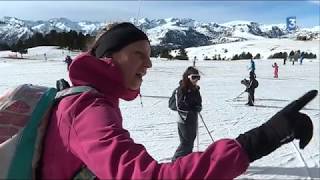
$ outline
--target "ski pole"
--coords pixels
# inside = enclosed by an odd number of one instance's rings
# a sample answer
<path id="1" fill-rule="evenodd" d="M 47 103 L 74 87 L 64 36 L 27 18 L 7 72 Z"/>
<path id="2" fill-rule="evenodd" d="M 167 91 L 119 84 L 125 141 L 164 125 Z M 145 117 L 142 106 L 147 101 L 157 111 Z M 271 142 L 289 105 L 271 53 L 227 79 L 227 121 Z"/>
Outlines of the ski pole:
<path id="1" fill-rule="evenodd" d="M 242 91 L 244 92 L 241 92 L 238 96 L 233 99 L 235 99 L 239 98 L 242 94 L 246 92 L 247 91 Z"/>
<path id="2" fill-rule="evenodd" d="M 228 101 L 233 101 L 240 97 L 242 94 L 246 92 L 245 90 L 242 92 L 237 96 L 231 99 L 226 100 Z"/>
<path id="3" fill-rule="evenodd" d="M 199 115 L 207 131 L 209 135 L 212 140 L 213 143 L 214 141 L 212 137 L 211 134 L 206 125 L 200 112 Z"/>
<path id="4" fill-rule="evenodd" d="M 199 123 L 197 121 L 197 150 L 199 153 Z"/>
<path id="5" fill-rule="evenodd" d="M 140 103 L 142 108 L 143 108 L 142 97 L 141 93 L 140 95 L 139 93 L 140 99 Z"/>

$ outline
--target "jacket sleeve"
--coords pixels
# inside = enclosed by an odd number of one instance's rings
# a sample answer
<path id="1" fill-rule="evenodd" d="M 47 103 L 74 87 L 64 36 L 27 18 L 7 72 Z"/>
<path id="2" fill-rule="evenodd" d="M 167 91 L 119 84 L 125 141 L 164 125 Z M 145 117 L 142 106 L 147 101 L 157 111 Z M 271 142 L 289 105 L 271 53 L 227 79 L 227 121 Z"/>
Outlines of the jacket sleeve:
<path id="1" fill-rule="evenodd" d="M 177 105 L 179 109 L 185 111 L 189 111 L 190 109 L 188 102 L 186 98 L 186 94 L 183 92 L 181 88 L 177 88 Z"/>
<path id="2" fill-rule="evenodd" d="M 192 100 L 190 104 L 192 110 L 198 112 L 200 112 L 202 109 L 202 97 L 201 97 L 199 89 L 196 89 L 193 93 Z"/>
<path id="3" fill-rule="evenodd" d="M 178 87 L 177 96 L 178 102 L 178 106 L 181 110 L 186 111 L 191 111 L 200 112 L 202 109 L 202 99 L 200 93 L 201 92 L 197 89 L 198 90 L 192 90 L 191 92 L 187 92 L 185 93 L 179 88 Z"/>
<path id="4" fill-rule="evenodd" d="M 131 138 L 127 130 L 123 129 L 121 124 L 122 119 L 118 108 L 100 106 L 98 105 L 90 105 L 80 112 L 74 115 L 74 121 L 71 126 L 69 145 L 71 151 L 100 179 L 207 179 L 232 179 L 243 173 L 247 168 L 249 163 L 248 158 L 245 152 L 237 141 L 228 139 L 220 140 L 209 146 L 206 151 L 202 152 L 192 153 L 189 155 L 178 159 L 173 163 L 167 163 L 159 164 L 149 155 L 144 146 L 135 143 Z"/>

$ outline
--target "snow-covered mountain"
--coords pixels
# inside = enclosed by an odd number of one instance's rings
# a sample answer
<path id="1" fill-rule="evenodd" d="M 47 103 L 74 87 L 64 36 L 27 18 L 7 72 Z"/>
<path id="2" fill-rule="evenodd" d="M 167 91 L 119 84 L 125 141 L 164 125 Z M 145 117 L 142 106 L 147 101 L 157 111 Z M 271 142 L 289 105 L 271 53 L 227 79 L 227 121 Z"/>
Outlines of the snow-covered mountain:
<path id="1" fill-rule="evenodd" d="M 267 25 L 255 22 L 243 21 L 234 21 L 222 24 L 212 23 L 204 23 L 189 19 L 170 18 L 164 19 L 150 20 L 145 18 L 138 21 L 131 19 L 132 22 L 134 22 L 145 30 L 151 40 L 151 45 L 172 45 L 188 47 L 199 46 L 221 43 L 242 41 L 251 40 L 257 40 L 269 38 L 292 38 L 296 39 L 298 36 L 307 37 L 304 39 L 320 39 L 320 30 L 319 26 L 309 29 L 305 28 L 303 29 L 299 28 L 293 33 L 287 32 L 285 24 Z"/>
<path id="2" fill-rule="evenodd" d="M 11 17 L 5 17 L 0 19 L 0 43 L 4 43 L 11 44 L 14 42 L 15 42 L 20 39 L 25 39 L 33 35 L 33 32 L 31 28 L 30 29 L 28 24 L 29 24 L 33 23 L 31 22 L 26 21 Z"/>
<path id="3" fill-rule="evenodd" d="M 208 45 L 220 43 L 232 42 L 250 40 L 255 40 L 269 38 L 293 38 L 302 37 L 299 39 L 320 39 L 320 27 L 318 26 L 309 29 L 305 28 L 298 28 L 295 33 L 289 33 L 286 29 L 285 24 L 267 25 L 255 22 L 243 21 L 234 21 L 222 24 L 213 23 L 205 23 L 196 21 L 192 19 L 184 18 L 151 19 L 143 18 L 138 20 L 134 19 L 130 19 L 130 21 L 136 24 L 148 34 L 152 45 L 168 46 L 175 47 L 190 47 Z M 86 34 L 95 34 L 106 24 L 101 22 L 93 22 L 87 21 L 75 22 L 65 18 L 56 18 L 45 21 L 33 21 L 23 20 L 12 17 L 4 17 L 0 19 L 0 43 L 6 43 L 11 44 L 20 39 L 26 39 L 36 32 L 44 33 L 48 33 L 52 30 L 56 30 L 57 32 L 74 30 Z"/>
<path id="4" fill-rule="evenodd" d="M 83 21 L 79 22 L 75 22 L 70 20 L 66 18 L 54 18 L 47 21 L 34 21 L 22 20 L 14 17 L 10 17 L 4 16 L 6 17 L 0 18 L 0 43 L 4 43 L 11 44 L 16 42 L 20 39 L 24 40 L 31 36 L 36 32 L 39 32 L 45 34 L 49 33 L 51 30 L 55 30 L 58 32 L 74 30 L 78 32 L 81 32 L 85 34 L 96 34 L 99 29 L 104 26 L 104 23 L 98 22 Z"/>

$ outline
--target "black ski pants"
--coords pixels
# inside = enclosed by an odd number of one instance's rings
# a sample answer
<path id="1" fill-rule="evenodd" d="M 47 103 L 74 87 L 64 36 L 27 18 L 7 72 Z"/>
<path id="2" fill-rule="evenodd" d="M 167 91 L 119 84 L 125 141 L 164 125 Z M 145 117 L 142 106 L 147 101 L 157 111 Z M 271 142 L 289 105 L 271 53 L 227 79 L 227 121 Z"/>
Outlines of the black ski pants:
<path id="1" fill-rule="evenodd" d="M 254 98 L 255 100 L 254 95 L 254 91 L 256 90 L 252 89 L 249 89 L 248 92 L 248 105 L 254 105 Z"/>
<path id="2" fill-rule="evenodd" d="M 197 133 L 197 118 L 195 121 L 191 122 L 182 123 L 178 123 L 178 130 L 180 142 L 180 144 L 177 149 L 172 159 L 173 161 L 177 159 L 179 157 L 184 156 L 188 154 L 192 153 L 192 152 L 194 145 L 194 141 L 196 137 Z"/>

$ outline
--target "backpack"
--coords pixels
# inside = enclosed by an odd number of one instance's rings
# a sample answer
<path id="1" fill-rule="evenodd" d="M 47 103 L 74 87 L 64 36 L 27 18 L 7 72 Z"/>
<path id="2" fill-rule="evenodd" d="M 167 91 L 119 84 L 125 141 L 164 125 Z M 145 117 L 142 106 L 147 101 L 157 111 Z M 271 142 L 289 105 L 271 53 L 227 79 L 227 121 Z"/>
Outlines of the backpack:
<path id="1" fill-rule="evenodd" d="M 247 87 L 248 87 L 250 83 L 249 84 L 250 81 L 246 79 L 244 79 L 240 81 L 240 83 L 246 86 Z"/>
<path id="2" fill-rule="evenodd" d="M 257 88 L 259 85 L 259 83 L 255 78 L 252 82 L 252 86 L 253 88 Z"/>
<path id="3" fill-rule="evenodd" d="M 170 98 L 169 97 L 168 106 L 171 110 L 176 111 L 178 110 L 177 105 L 177 89 L 175 89 L 172 94 Z"/>
<path id="4" fill-rule="evenodd" d="M 42 146 L 41 146 L 53 105 L 59 101 L 64 97 L 71 95 L 89 91 L 94 89 L 88 86 L 79 86 L 70 88 L 57 92 L 57 89 L 49 87 L 40 86 L 29 84 L 23 84 L 6 93 L 0 97 L 0 175 L 0 179 L 36 179 L 36 170 L 41 156 Z"/>

